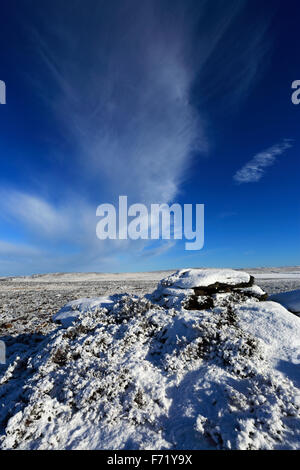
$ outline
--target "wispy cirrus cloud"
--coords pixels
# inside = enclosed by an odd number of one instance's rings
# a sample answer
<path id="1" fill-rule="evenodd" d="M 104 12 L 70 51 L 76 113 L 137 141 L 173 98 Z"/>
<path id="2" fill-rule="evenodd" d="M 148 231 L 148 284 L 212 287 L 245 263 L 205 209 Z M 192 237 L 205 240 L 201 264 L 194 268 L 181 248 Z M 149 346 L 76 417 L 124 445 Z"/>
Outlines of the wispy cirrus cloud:
<path id="1" fill-rule="evenodd" d="M 16 220 L 36 235 L 41 236 L 45 239 L 61 238 L 61 237 L 68 229 L 69 222 L 66 211 L 57 209 L 47 201 L 41 197 L 15 190 L 9 189 L 5 191 L 1 190 L 0 193 L 2 213 L 4 215 L 9 219 Z"/>
<path id="2" fill-rule="evenodd" d="M 8 259 L 13 258 L 15 259 L 19 257 L 23 257 L 27 258 L 29 256 L 40 256 L 41 254 L 40 250 L 32 246 L 29 246 L 25 244 L 19 244 L 8 242 L 1 240 L 0 241 L 0 259 L 3 260 L 4 258 Z"/>
<path id="3" fill-rule="evenodd" d="M 247 163 L 239 170 L 235 174 L 233 178 L 237 184 L 258 182 L 264 175 L 267 168 L 273 165 L 278 157 L 286 152 L 293 145 L 291 140 L 285 139 L 284 141 L 273 146 L 269 148 L 264 151 L 257 154 Z"/>
<path id="4" fill-rule="evenodd" d="M 65 2 L 54 0 L 41 5 L 38 1 L 27 25 L 34 58 L 38 64 L 37 69 L 30 70 L 30 80 L 43 98 L 67 149 L 61 157 L 65 168 L 72 170 L 62 183 L 61 169 L 47 178 L 47 196 L 44 188 L 34 187 L 30 194 L 7 187 L 0 203 L 0 213 L 11 219 L 32 245 L 41 247 L 42 254 L 36 257 L 35 271 L 54 270 L 79 270 L 120 269 L 118 258 L 128 254 L 132 270 L 135 257 L 143 256 L 143 242 L 115 241 L 98 242 L 95 235 L 96 220 L 95 213 L 98 204 L 117 201 L 119 195 L 127 194 L 129 202 L 168 203 L 177 196 L 189 174 L 189 168 L 194 154 L 206 153 L 210 144 L 206 136 L 207 112 L 205 105 L 196 107 L 192 97 L 192 91 L 196 81 L 204 101 L 226 94 L 226 104 L 231 100 L 236 104 L 255 82 L 266 52 L 266 28 L 270 20 L 264 15 L 245 30 L 243 23 L 249 3 L 245 0 L 213 0 L 193 0 L 186 2 L 181 0 L 145 1 L 134 0 L 109 2 L 102 0 Z M 58 251 L 62 243 L 68 248 L 66 256 Z M 165 244 L 162 249 L 171 248 L 173 244 Z M 57 254 L 50 253 L 57 246 Z"/>
<path id="5" fill-rule="evenodd" d="M 17 233 L 22 233 L 27 242 L 20 243 L 12 242 L 3 238 L 0 241 L 0 276 L 18 274 L 66 271 L 116 271 L 120 269 L 116 252 L 121 256 L 130 258 L 133 251 L 138 252 L 139 256 L 143 256 L 144 243 L 139 239 L 133 244 L 128 240 L 110 240 L 100 241 L 96 236 L 96 226 L 97 220 L 95 207 L 79 197 L 74 197 L 59 205 L 54 203 L 39 195 L 6 188 L 0 191 L 0 200 L 1 218 L 6 226 L 13 226 Z"/>
<path id="6" fill-rule="evenodd" d="M 248 3 L 244 0 L 232 0 L 229 8 L 227 2 L 216 0 L 212 16 L 210 0 L 184 2 L 176 0 L 160 2 L 131 0 L 110 5 L 106 2 L 90 0 L 91 8 L 87 9 L 84 1 L 77 1 L 75 6 L 60 2 L 57 10 L 51 8 L 47 21 L 32 29 L 33 38 L 41 60 L 48 72 L 47 82 L 52 78 L 56 91 L 50 102 L 50 107 L 65 131 L 65 135 L 77 148 L 77 156 L 73 155 L 73 164 L 79 168 L 92 185 L 100 187 L 99 196 L 113 199 L 119 194 L 127 194 L 129 198 L 143 202 L 169 202 L 176 196 L 187 176 L 193 152 L 205 153 L 209 147 L 206 131 L 206 119 L 200 108 L 196 109 L 191 98 L 191 91 L 196 79 L 201 81 L 201 95 L 210 95 L 209 84 L 213 82 L 214 92 L 222 96 L 225 87 L 228 101 L 232 98 L 235 102 L 244 95 L 256 79 L 266 53 L 266 30 L 270 20 L 264 16 L 245 32 L 241 25 Z"/>

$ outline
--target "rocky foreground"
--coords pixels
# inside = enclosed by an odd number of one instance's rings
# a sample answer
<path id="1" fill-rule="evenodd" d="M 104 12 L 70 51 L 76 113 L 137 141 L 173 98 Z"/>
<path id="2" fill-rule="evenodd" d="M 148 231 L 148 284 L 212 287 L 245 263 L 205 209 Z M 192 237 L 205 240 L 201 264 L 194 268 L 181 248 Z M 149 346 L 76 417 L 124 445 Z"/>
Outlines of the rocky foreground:
<path id="1" fill-rule="evenodd" d="M 181 270 L 160 281 L 154 292 L 143 297 L 121 293 L 90 299 L 79 299 L 69 303 L 53 316 L 53 330 L 46 335 L 20 335 L 17 341 L 11 337 L 7 341 L 8 364 L 0 367 L 0 445 L 2 449 L 298 449 L 300 442 L 300 395 L 299 391 L 300 333 L 300 319 L 276 302 L 268 301 L 265 292 L 254 284 L 254 277 L 238 270 Z"/>

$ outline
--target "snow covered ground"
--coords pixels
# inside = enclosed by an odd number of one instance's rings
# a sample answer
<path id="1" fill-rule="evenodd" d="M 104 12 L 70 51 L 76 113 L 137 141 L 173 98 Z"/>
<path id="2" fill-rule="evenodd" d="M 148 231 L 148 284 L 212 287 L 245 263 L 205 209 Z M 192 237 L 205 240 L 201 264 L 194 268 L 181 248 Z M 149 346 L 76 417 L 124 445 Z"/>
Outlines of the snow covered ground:
<path id="1" fill-rule="evenodd" d="M 4 327 L 4 338 L 7 348 L 7 364 L 0 367 L 0 445 L 4 449 L 290 449 L 300 449 L 300 381 L 298 372 L 300 360 L 300 318 L 273 301 L 266 301 L 262 289 L 253 285 L 253 278 L 241 271 L 198 271 L 192 270 L 170 276 L 170 272 L 139 275 L 141 280 L 79 280 L 74 274 L 72 280 L 57 282 L 58 275 L 42 280 L 3 280 L 2 299 L 20 296 L 19 308 L 28 294 L 36 303 L 31 306 L 31 315 L 21 323 L 19 316 L 11 327 Z M 268 282 L 277 283 L 272 292 L 291 289 L 292 282 L 300 288 L 300 271 L 293 267 L 293 273 L 285 271 L 281 277 L 259 277 L 259 287 L 269 286 Z M 45 302 L 44 311 L 34 310 L 38 297 Z M 48 309 L 47 295 L 56 302 L 56 308 Z M 248 274 L 269 276 L 277 273 L 255 272 L 251 270 Z M 147 289 L 150 295 L 143 297 L 136 296 L 145 294 Z M 294 273 L 298 278 L 284 277 Z M 45 324 L 43 331 L 41 317 Z M 167 277 L 157 285 L 157 281 Z"/>
<path id="2" fill-rule="evenodd" d="M 293 291 L 283 292 L 271 295 L 271 297 L 270 298 L 276 302 L 280 303 L 282 305 L 290 311 L 300 316 L 300 289 L 298 289 Z"/>
<path id="3" fill-rule="evenodd" d="M 128 293 L 138 295 L 143 295 L 154 290 L 159 281 L 176 270 L 141 273 L 106 274 L 102 273 L 59 273 L 18 277 L 0 278 L 0 336 L 5 335 L 13 336 L 21 334 L 28 334 L 32 332 L 46 334 L 54 329 L 51 318 L 59 309 L 69 302 L 81 298 L 93 298 L 105 295 L 112 295 L 118 293 Z M 246 270 L 252 275 L 256 277 L 257 283 L 269 294 L 300 289 L 300 267 L 284 267 L 282 268 L 258 268 Z"/>

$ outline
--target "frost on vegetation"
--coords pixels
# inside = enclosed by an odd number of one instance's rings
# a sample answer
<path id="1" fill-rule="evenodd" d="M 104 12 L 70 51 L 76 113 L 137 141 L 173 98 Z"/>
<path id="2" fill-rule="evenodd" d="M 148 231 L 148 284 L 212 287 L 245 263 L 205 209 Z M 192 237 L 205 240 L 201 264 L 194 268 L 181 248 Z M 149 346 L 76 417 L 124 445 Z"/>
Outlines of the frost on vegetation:
<path id="1" fill-rule="evenodd" d="M 241 321 L 243 313 L 242 305 L 247 305 L 247 316 L 253 307 L 259 309 L 259 297 L 262 293 L 244 284 L 252 283 L 249 278 L 236 281 L 242 291 L 224 289 L 225 274 L 222 272 L 220 292 L 211 291 L 195 292 L 197 286 L 182 288 L 180 303 L 174 300 L 179 295 L 172 283 L 160 284 L 157 290 L 172 289 L 159 296 L 157 291 L 146 299 L 124 294 L 113 296 L 113 302 L 102 305 L 94 301 L 79 308 L 76 318 L 68 328 L 59 327 L 47 336 L 28 339 L 28 344 L 14 343 L 10 349 L 9 364 L 2 374 L 0 381 L 0 402 L 1 448 L 6 449 L 193 449 L 286 449 L 299 447 L 300 402 L 298 389 L 289 377 L 277 370 L 264 341 L 249 333 Z M 198 307 L 191 310 L 191 297 Z M 214 272 L 214 285 L 218 278 Z M 246 294 L 242 289 L 250 289 Z"/>

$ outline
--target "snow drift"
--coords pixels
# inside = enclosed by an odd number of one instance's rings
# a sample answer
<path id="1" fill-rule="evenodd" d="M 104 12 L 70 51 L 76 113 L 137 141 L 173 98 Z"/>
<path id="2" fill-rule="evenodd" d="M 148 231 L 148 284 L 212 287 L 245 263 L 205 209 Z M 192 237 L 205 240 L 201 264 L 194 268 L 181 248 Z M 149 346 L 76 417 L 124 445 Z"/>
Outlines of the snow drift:
<path id="1" fill-rule="evenodd" d="M 297 290 L 288 292 L 284 292 L 277 294 L 273 294 L 271 297 L 272 300 L 281 304 L 287 309 L 292 312 L 300 316 L 300 289 Z"/>
<path id="2" fill-rule="evenodd" d="M 77 301 L 66 306 L 53 319 L 62 325 L 46 337 L 20 338 L 9 347 L 9 364 L 2 372 L 0 383 L 0 413 L 1 433 L 1 449 L 299 449 L 300 410 L 299 376 L 300 348 L 300 319 L 278 304 L 266 301 L 266 296 L 249 274 L 228 270 L 182 270 L 161 281 L 154 293 L 144 298 L 124 294 L 105 298 Z"/>

